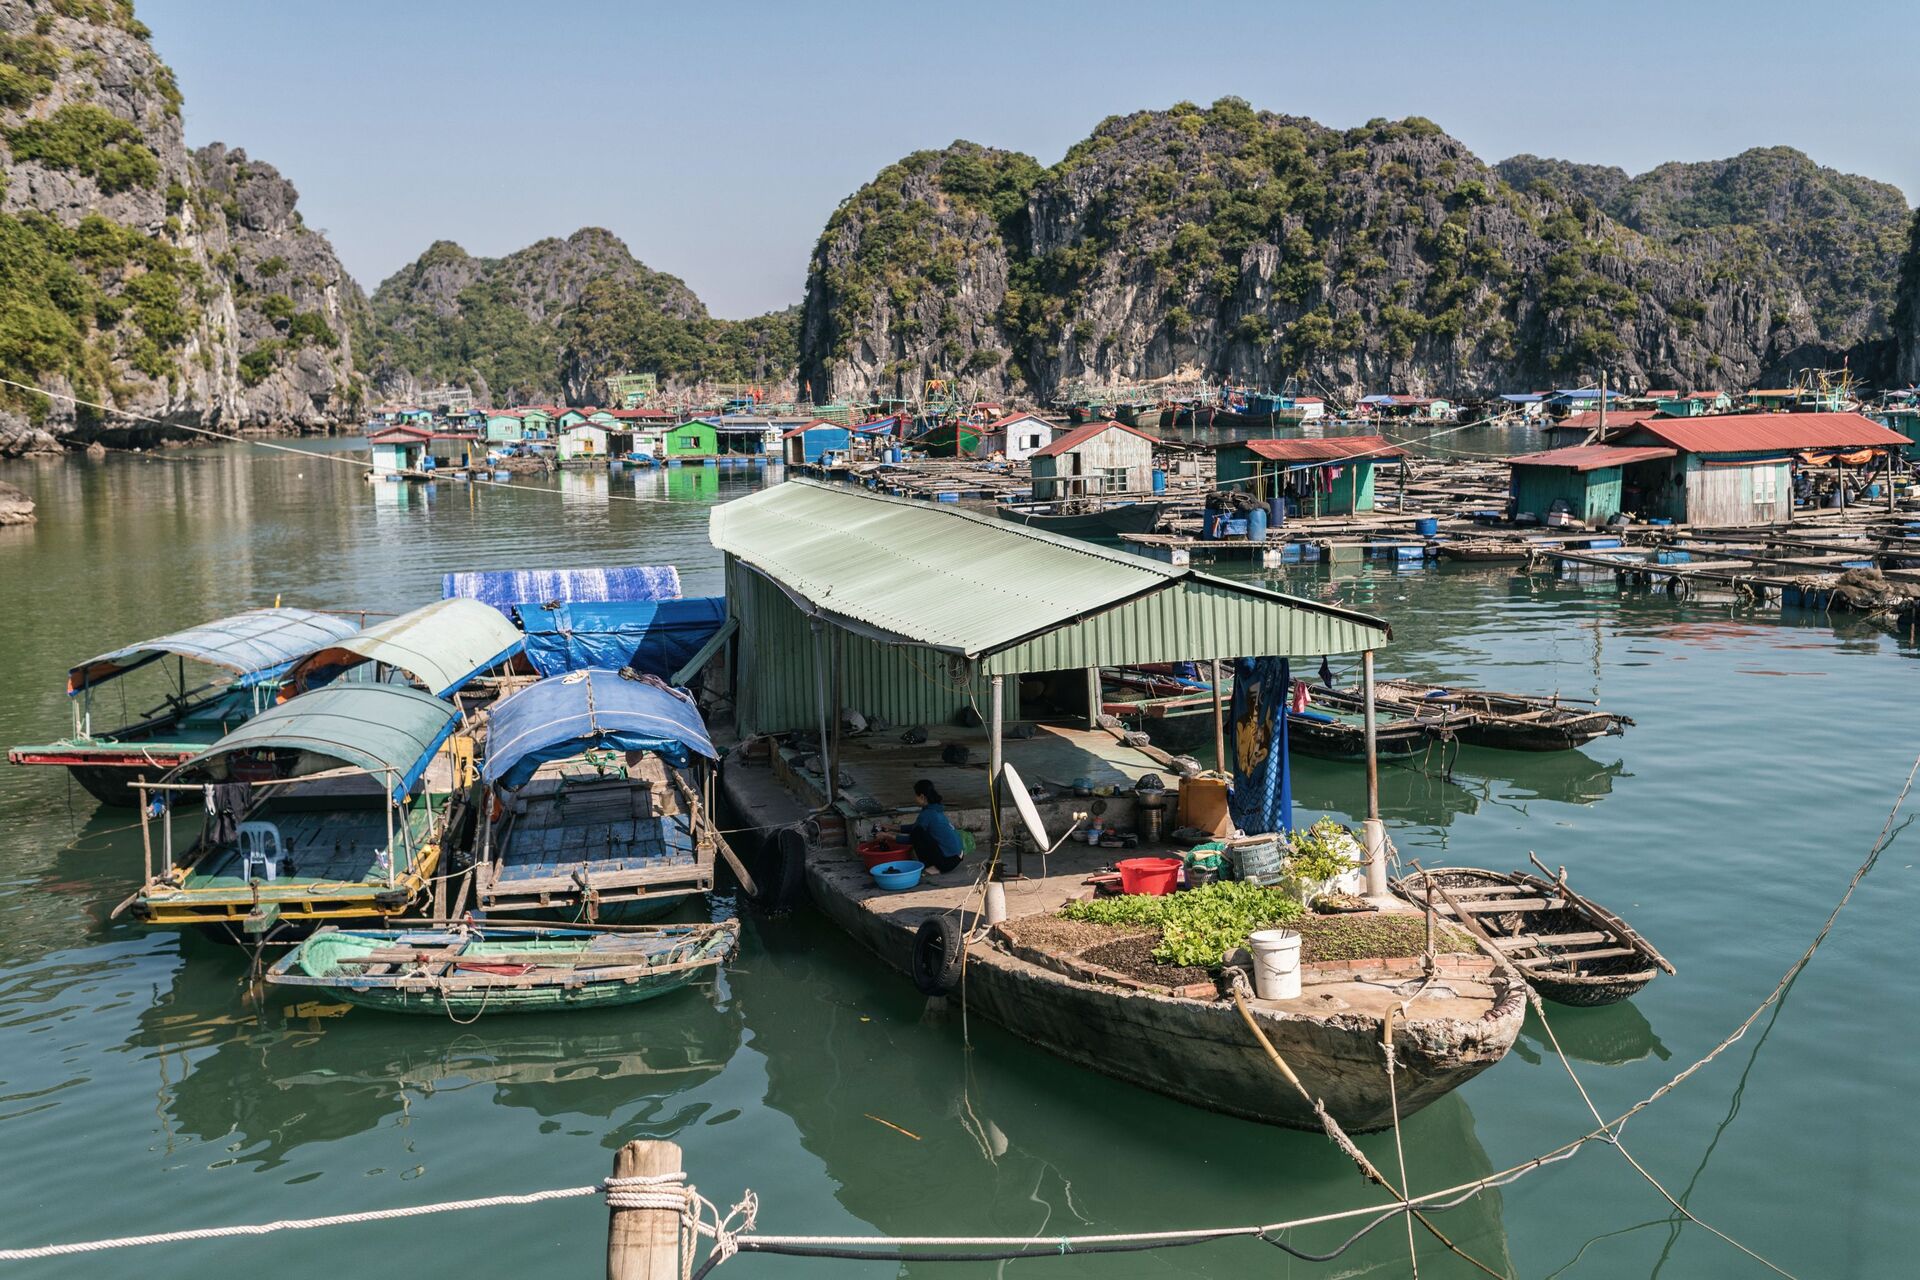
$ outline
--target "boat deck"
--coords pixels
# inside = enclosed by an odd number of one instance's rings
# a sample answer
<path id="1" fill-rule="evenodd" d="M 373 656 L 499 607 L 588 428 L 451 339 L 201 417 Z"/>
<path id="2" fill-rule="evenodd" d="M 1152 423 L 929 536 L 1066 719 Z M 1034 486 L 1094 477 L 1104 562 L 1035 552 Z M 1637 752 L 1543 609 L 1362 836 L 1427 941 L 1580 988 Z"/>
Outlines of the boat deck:
<path id="1" fill-rule="evenodd" d="M 702 859 L 694 838 L 691 819 L 674 784 L 656 758 L 648 757 L 632 777 L 624 767 L 604 773 L 577 760 L 546 764 L 514 798 L 512 811 L 494 838 L 494 852 L 480 884 L 480 904 L 491 908 L 543 908 L 573 903 L 588 895 L 621 899 L 701 891 L 711 886 L 712 858 Z"/>
<path id="2" fill-rule="evenodd" d="M 338 796 L 276 798 L 248 817 L 249 822 L 270 822 L 278 829 L 284 852 L 275 878 L 262 888 L 268 893 L 336 884 L 359 885 L 386 881 L 385 870 L 375 871 L 387 839 L 386 816 L 376 804 L 345 804 Z M 246 889 L 251 882 L 241 874 L 241 852 L 237 846 L 225 846 L 202 855 L 187 874 L 182 886 L 190 890 Z M 424 803 L 416 802 L 407 813 L 415 847 L 429 837 L 435 820 Z"/>

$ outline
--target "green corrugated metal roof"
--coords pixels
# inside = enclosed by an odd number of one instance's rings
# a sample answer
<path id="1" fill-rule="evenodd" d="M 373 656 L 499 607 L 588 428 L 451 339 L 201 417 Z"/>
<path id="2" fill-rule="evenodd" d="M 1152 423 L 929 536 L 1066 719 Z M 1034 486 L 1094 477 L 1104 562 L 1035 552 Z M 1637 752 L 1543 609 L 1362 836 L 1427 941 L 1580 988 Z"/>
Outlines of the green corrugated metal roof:
<path id="1" fill-rule="evenodd" d="M 1317 655 L 1378 647 L 1390 634 L 1383 620 L 967 513 L 827 484 L 792 480 L 715 508 L 710 520 L 713 543 L 778 584 L 807 610 L 887 642 L 921 645 L 982 660 L 986 670 L 1004 672 L 1215 657 Z"/>
<path id="2" fill-rule="evenodd" d="M 310 670 L 351 665 L 357 659 L 381 663 L 404 672 L 437 697 L 443 697 L 483 671 L 509 658 L 524 642 L 524 635 L 497 609 L 476 599 L 457 597 L 435 601 L 403 615 L 382 621 L 303 658 L 288 675 L 295 684 Z"/>
<path id="3" fill-rule="evenodd" d="M 410 687 L 381 684 L 351 684 L 328 687 L 295 698 L 254 717 L 175 770 L 178 774 L 201 773 L 217 779 L 227 776 L 225 758 L 236 753 L 266 750 L 299 752 L 296 764 L 284 775 L 297 777 L 347 765 L 392 777 L 394 798 L 404 796 L 424 773 L 435 752 L 459 723 L 460 712 L 447 702 Z"/>

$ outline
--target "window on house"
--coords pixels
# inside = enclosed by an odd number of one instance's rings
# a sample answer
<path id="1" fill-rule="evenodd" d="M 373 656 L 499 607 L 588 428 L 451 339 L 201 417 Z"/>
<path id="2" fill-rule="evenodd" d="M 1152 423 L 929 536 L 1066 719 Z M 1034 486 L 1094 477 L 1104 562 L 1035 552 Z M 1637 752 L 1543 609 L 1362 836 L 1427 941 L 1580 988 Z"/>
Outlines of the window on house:
<path id="1" fill-rule="evenodd" d="M 1042 437 L 1038 434 L 1031 434 L 1025 438 L 1023 447 L 1029 449 L 1037 449 L 1042 447 Z"/>
<path id="2" fill-rule="evenodd" d="M 1752 500 L 1755 505 L 1771 505 L 1777 501 L 1778 468 L 1771 466 L 1753 468 Z"/>
<path id="3" fill-rule="evenodd" d="M 1102 474 L 1104 491 L 1111 493 L 1123 492 L 1129 488 L 1129 472 L 1127 468 L 1104 468 Z"/>

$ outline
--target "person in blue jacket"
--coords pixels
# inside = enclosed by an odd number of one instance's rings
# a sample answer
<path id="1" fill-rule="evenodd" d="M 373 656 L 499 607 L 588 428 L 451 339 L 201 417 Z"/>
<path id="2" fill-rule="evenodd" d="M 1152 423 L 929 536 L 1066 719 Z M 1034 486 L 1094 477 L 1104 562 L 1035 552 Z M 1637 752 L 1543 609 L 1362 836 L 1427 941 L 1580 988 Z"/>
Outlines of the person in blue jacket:
<path id="1" fill-rule="evenodd" d="M 898 829 L 898 834 L 909 842 L 916 858 L 925 865 L 927 875 L 953 871 L 962 861 L 964 851 L 960 836 L 944 812 L 941 795 L 931 780 L 923 779 L 915 782 L 913 788 L 917 800 L 921 806 L 919 815 L 914 822 Z"/>

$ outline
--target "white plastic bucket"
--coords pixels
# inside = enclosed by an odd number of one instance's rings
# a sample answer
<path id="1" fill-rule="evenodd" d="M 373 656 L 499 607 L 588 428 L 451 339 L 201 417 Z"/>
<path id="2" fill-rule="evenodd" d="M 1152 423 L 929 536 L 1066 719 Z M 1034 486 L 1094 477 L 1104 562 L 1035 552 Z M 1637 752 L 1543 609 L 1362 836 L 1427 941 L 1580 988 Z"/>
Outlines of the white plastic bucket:
<path id="1" fill-rule="evenodd" d="M 1263 1000 L 1291 1000 L 1301 995 L 1300 953 L 1302 936 L 1294 931 L 1282 929 L 1254 931 L 1249 937 L 1256 995 Z"/>

